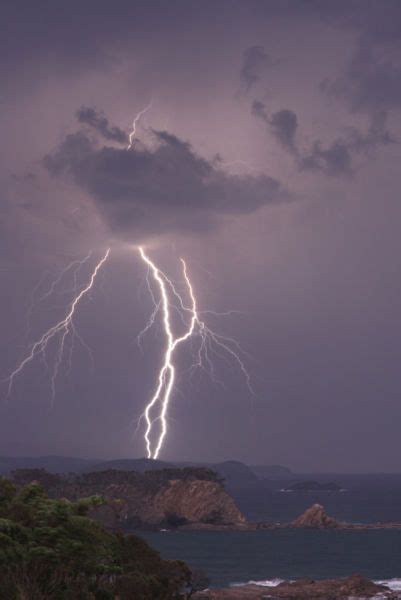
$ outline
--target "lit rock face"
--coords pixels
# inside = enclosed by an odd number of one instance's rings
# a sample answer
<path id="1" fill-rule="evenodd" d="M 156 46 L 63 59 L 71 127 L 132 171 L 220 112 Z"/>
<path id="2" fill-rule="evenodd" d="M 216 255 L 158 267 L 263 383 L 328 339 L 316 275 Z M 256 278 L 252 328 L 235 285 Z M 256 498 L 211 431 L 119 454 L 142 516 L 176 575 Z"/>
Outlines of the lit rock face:
<path id="1" fill-rule="evenodd" d="M 67 477 L 53 476 L 42 470 L 26 470 L 14 473 L 14 481 L 23 482 L 35 480 L 40 482 L 52 497 L 62 497 L 72 500 L 93 496 L 101 496 L 106 502 L 91 509 L 90 515 L 109 527 L 161 527 L 172 528 L 184 526 L 188 527 L 215 528 L 225 527 L 242 528 L 248 527 L 248 523 L 223 485 L 218 475 L 208 468 L 184 468 L 164 469 L 142 473 L 116 470 L 98 471 Z"/>
<path id="2" fill-rule="evenodd" d="M 314 504 L 295 520 L 290 524 L 292 527 L 307 528 L 338 528 L 342 526 L 342 524 L 331 517 L 327 515 L 322 505 L 318 504 Z"/>
<path id="3" fill-rule="evenodd" d="M 246 520 L 237 507 L 233 499 L 224 489 L 220 483 L 200 480 L 187 481 L 179 480 L 171 480 L 167 488 L 161 490 L 154 499 L 155 510 L 160 514 L 172 514 L 176 513 L 184 518 L 190 523 L 208 523 L 214 525 L 246 525 Z"/>
<path id="4" fill-rule="evenodd" d="M 155 492 L 151 492 L 140 490 L 129 484 L 107 486 L 103 491 L 103 496 L 108 500 L 109 508 L 100 508 L 93 514 L 103 519 L 108 514 L 108 522 L 113 519 L 110 510 L 114 512 L 116 521 L 139 526 L 164 526 L 169 527 L 198 525 L 203 526 L 246 526 L 246 520 L 237 507 L 234 501 L 219 482 L 201 480 L 170 480 Z"/>

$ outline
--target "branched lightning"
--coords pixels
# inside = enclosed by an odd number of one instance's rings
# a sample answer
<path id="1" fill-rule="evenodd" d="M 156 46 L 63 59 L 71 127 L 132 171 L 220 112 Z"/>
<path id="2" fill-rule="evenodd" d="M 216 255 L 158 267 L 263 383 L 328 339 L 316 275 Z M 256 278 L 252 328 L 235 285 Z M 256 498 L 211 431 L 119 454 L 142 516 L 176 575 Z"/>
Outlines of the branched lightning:
<path id="1" fill-rule="evenodd" d="M 59 274 L 55 280 L 53 280 L 48 289 L 42 294 L 38 300 L 39 303 L 45 300 L 53 294 L 57 287 L 61 282 L 66 274 L 75 267 L 73 271 L 74 281 L 74 288 L 76 291 L 77 283 L 77 276 L 80 269 L 89 259 L 92 253 L 90 251 L 83 259 L 79 260 L 75 260 L 69 263 L 65 268 L 61 270 Z"/>
<path id="2" fill-rule="evenodd" d="M 154 393 L 145 407 L 138 423 L 138 429 L 143 419 L 146 423 L 144 437 L 148 458 L 157 459 L 163 446 L 168 430 L 168 410 L 173 393 L 176 389 L 177 349 L 189 341 L 194 360 L 188 369 L 191 375 L 198 369 L 206 371 L 214 382 L 224 387 L 224 383 L 216 377 L 214 359 L 225 360 L 229 365 L 236 364 L 243 376 L 250 393 L 254 393 L 243 358 L 247 354 L 235 339 L 223 335 L 212 330 L 203 319 L 205 315 L 226 316 L 240 313 L 232 310 L 221 312 L 198 309 L 197 300 L 185 260 L 181 257 L 182 281 L 179 285 L 156 265 L 140 245 L 138 251 L 147 268 L 145 281 L 153 306 L 149 319 L 136 339 L 140 350 L 143 337 L 157 322 L 161 321 L 166 343 Z M 81 260 L 74 260 L 64 268 L 46 290 L 38 298 L 43 282 L 43 277 L 37 284 L 32 293 L 27 315 L 28 332 L 30 320 L 35 304 L 43 302 L 57 292 L 67 274 L 73 274 L 73 287 L 67 292 L 73 294 L 73 298 L 68 305 L 65 317 L 45 331 L 40 338 L 30 344 L 26 355 L 4 381 L 8 384 L 7 398 L 11 394 L 15 381 L 29 364 L 38 358 L 42 360 L 49 374 L 52 402 L 55 400 L 57 379 L 65 361 L 70 372 L 71 368 L 75 339 L 87 350 L 93 363 L 93 353 L 77 330 L 75 322 L 75 315 L 79 305 L 93 287 L 99 271 L 110 256 L 110 248 L 105 253 L 94 268 L 86 284 L 78 286 L 78 272 L 90 258 L 91 253 Z M 141 118 L 152 107 L 152 100 L 133 119 L 131 131 L 128 135 L 128 151 L 134 147 L 138 124 Z M 50 349 L 54 350 L 52 362 L 47 360 Z M 180 292 L 182 283 L 185 283 L 185 293 Z M 180 329 L 181 333 L 175 333 L 176 325 Z M 232 165 L 239 163 L 243 161 L 234 161 Z"/>
<path id="3" fill-rule="evenodd" d="M 8 397 L 10 396 L 14 383 L 16 377 L 21 374 L 25 367 L 38 356 L 42 358 L 47 366 L 46 355 L 46 351 L 50 342 L 58 338 L 58 345 L 51 375 L 51 383 L 52 401 L 54 402 L 56 390 L 56 382 L 65 351 L 67 340 L 70 336 L 70 355 L 69 362 L 71 365 L 71 360 L 74 338 L 75 337 L 89 350 L 90 350 L 82 338 L 78 333 L 73 319 L 77 308 L 81 301 L 93 287 L 97 274 L 109 256 L 110 249 L 107 249 L 106 253 L 96 265 L 87 283 L 75 296 L 68 308 L 65 318 L 60 321 L 46 331 L 37 341 L 33 343 L 28 354 L 5 380 L 8 384 Z M 41 299 L 50 295 L 67 271 L 75 264 L 79 269 L 89 257 L 89 255 L 81 261 L 75 261 L 66 267 Z M 73 277 L 76 285 L 76 270 Z"/>
<path id="4" fill-rule="evenodd" d="M 134 118 L 132 124 L 132 129 L 129 135 L 129 143 L 127 147 L 127 151 L 133 147 L 136 131 L 137 125 L 142 116 L 151 108 L 152 104 L 152 99 L 147 106 L 137 113 L 137 114 Z"/>
<path id="5" fill-rule="evenodd" d="M 146 426 L 144 436 L 148 458 L 158 459 L 167 431 L 167 413 L 176 377 L 175 352 L 178 346 L 182 344 L 190 338 L 198 336 L 200 340 L 195 361 L 190 369 L 201 368 L 207 370 L 217 383 L 221 383 L 215 378 L 213 362 L 211 358 L 212 354 L 225 358 L 223 352 L 234 360 L 238 365 L 245 378 L 249 391 L 253 393 L 250 378 L 240 354 L 243 350 L 234 339 L 215 333 L 200 318 L 195 293 L 188 272 L 185 260 L 181 258 L 184 279 L 191 306 L 187 306 L 173 282 L 147 255 L 143 247 L 139 247 L 139 254 L 148 267 L 147 283 L 154 306 L 154 310 L 147 324 L 138 337 L 141 338 L 154 324 L 157 313 L 161 308 L 163 326 L 166 339 L 166 346 L 162 365 L 159 372 L 156 390 L 148 403 L 142 416 L 145 420 Z M 178 336 L 173 333 L 171 313 L 171 308 L 179 308 L 180 314 L 188 317 L 185 332 Z M 160 301 L 156 302 L 149 280 L 149 272 L 160 292 Z M 155 435 L 154 430 L 155 423 L 160 421 L 160 431 Z M 169 299 L 171 295 L 178 301 L 178 307 Z M 203 313 L 211 312 L 218 315 L 212 311 L 203 311 Z M 236 311 L 228 311 L 227 315 Z M 155 436 L 155 440 L 150 439 Z"/>
<path id="6" fill-rule="evenodd" d="M 199 311 L 196 296 L 185 260 L 181 257 L 182 275 L 182 282 L 185 286 L 185 295 L 181 291 L 181 285 L 167 276 L 146 253 L 143 247 L 138 247 L 139 253 L 147 268 L 145 281 L 153 305 L 153 309 L 147 322 L 136 338 L 140 349 L 142 338 L 157 322 L 161 321 L 166 343 L 154 393 L 146 406 L 138 424 L 138 429 L 143 418 L 146 424 L 144 436 L 148 458 L 158 458 L 168 432 L 168 410 L 173 393 L 176 389 L 177 348 L 190 341 L 190 348 L 194 359 L 189 369 L 191 376 L 198 368 L 206 371 L 214 382 L 224 387 L 224 383 L 216 377 L 214 359 L 224 360 L 230 365 L 232 360 L 239 368 L 251 393 L 253 393 L 249 374 L 242 358 L 246 353 L 235 339 L 223 335 L 212 330 L 203 319 L 205 315 L 221 316 L 235 314 L 240 311 L 217 312 L 209 310 Z M 44 280 L 42 278 L 35 288 L 29 308 L 29 317 L 33 310 L 34 302 L 41 302 L 52 296 L 57 290 L 66 274 L 72 271 L 73 277 L 72 299 L 63 318 L 44 332 L 39 339 L 31 343 L 26 355 L 5 380 L 8 385 L 7 398 L 11 394 L 16 378 L 20 376 L 27 366 L 36 359 L 42 360 L 49 374 L 52 404 L 55 400 L 57 379 L 64 362 L 68 365 L 67 373 L 71 370 L 74 347 L 74 341 L 78 340 L 88 352 L 93 362 L 92 351 L 78 332 L 75 321 L 76 312 L 81 302 L 91 291 L 100 270 L 109 257 L 110 248 L 105 253 L 94 268 L 85 284 L 78 284 L 78 272 L 89 259 L 91 254 L 80 260 L 73 261 L 63 269 L 38 299 L 34 299 Z M 50 348 L 54 351 L 52 361 L 48 356 Z M 176 327 L 180 329 L 180 333 L 175 332 Z M 178 315 L 180 321 L 174 319 Z"/>

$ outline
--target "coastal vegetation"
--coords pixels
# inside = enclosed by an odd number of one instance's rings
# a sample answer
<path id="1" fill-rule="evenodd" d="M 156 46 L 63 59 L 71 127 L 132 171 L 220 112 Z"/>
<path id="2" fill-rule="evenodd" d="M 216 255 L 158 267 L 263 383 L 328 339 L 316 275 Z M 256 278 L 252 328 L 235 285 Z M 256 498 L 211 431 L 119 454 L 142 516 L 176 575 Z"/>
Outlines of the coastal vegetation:
<path id="1" fill-rule="evenodd" d="M 98 496 L 73 502 L 66 499 L 51 499 L 37 481 L 19 488 L 9 480 L 0 478 L 0 597 L 9 600 L 111 600 L 117 598 L 121 600 L 170 600 L 189 597 L 194 589 L 193 575 L 187 565 L 180 561 L 165 561 L 140 537 L 107 531 L 101 524 L 87 517 L 88 510 L 104 501 Z"/>
<path id="2" fill-rule="evenodd" d="M 134 471 L 123 471 L 112 469 L 87 473 L 62 475 L 49 473 L 43 469 L 18 469 L 11 474 L 12 480 L 19 488 L 33 481 L 39 482 L 52 499 L 66 498 L 72 501 L 77 501 L 81 498 L 101 495 L 105 501 L 101 506 L 91 506 L 89 516 L 100 521 L 109 528 L 144 529 L 174 528 L 197 524 L 218 526 L 239 525 L 245 523 L 245 519 L 224 487 L 220 476 L 210 469 L 201 467 L 187 467 L 183 468 L 169 468 L 141 473 Z"/>

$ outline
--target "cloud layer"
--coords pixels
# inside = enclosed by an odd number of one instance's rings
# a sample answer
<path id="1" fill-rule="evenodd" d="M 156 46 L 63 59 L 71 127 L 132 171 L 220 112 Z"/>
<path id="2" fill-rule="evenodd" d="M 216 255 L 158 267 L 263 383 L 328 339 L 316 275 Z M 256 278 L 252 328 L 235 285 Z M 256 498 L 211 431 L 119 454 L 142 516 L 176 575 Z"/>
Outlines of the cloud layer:
<path id="1" fill-rule="evenodd" d="M 76 114 L 78 121 L 83 124 L 86 124 L 96 131 L 105 139 L 109 141 L 114 141 L 121 144 L 128 143 L 128 136 L 124 131 L 116 126 L 110 125 L 109 120 L 104 116 L 91 107 L 81 107 Z"/>
<path id="2" fill-rule="evenodd" d="M 349 176 L 353 174 L 357 158 L 370 156 L 378 147 L 397 143 L 396 138 L 386 128 L 387 115 L 385 111 L 376 111 L 370 117 L 370 125 L 365 133 L 354 127 L 348 128 L 342 136 L 338 136 L 329 144 L 324 145 L 319 138 L 314 140 L 309 148 L 303 148 L 296 138 L 298 127 L 298 117 L 294 111 L 287 109 L 282 109 L 269 116 L 267 108 L 263 102 L 256 100 L 252 102 L 251 113 L 266 124 L 270 133 L 279 141 L 281 145 L 294 159 L 299 170 L 306 170 L 320 172 L 329 176 Z"/>
<path id="3" fill-rule="evenodd" d="M 130 150 L 101 145 L 83 131 L 68 135 L 54 152 L 45 157 L 44 165 L 53 176 L 68 176 L 83 190 L 89 193 L 100 213 L 113 233 L 126 239 L 173 233 L 200 233 L 215 227 L 225 218 L 251 213 L 264 206 L 288 200 L 289 196 L 277 180 L 268 176 L 232 175 L 219 168 L 218 163 L 213 163 L 199 156 L 188 143 L 165 131 L 152 130 L 152 146 L 145 146 L 138 141 Z M 119 135 L 117 128 L 111 127 L 106 118 L 100 120 L 95 110 L 84 109 L 84 122 L 89 124 L 103 136 L 114 141 Z M 78 114 L 79 122 L 83 120 L 81 110 Z"/>

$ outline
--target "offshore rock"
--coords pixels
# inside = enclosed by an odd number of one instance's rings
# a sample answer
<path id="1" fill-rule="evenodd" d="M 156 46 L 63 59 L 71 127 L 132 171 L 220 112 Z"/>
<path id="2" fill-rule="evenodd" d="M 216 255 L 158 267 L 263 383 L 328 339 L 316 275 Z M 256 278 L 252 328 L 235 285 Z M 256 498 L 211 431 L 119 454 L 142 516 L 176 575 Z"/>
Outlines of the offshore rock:
<path id="1" fill-rule="evenodd" d="M 318 504 L 314 504 L 296 519 L 288 525 L 291 527 L 298 528 L 315 528 L 319 529 L 328 528 L 340 528 L 344 525 L 342 523 L 327 515 L 322 505 Z"/>

